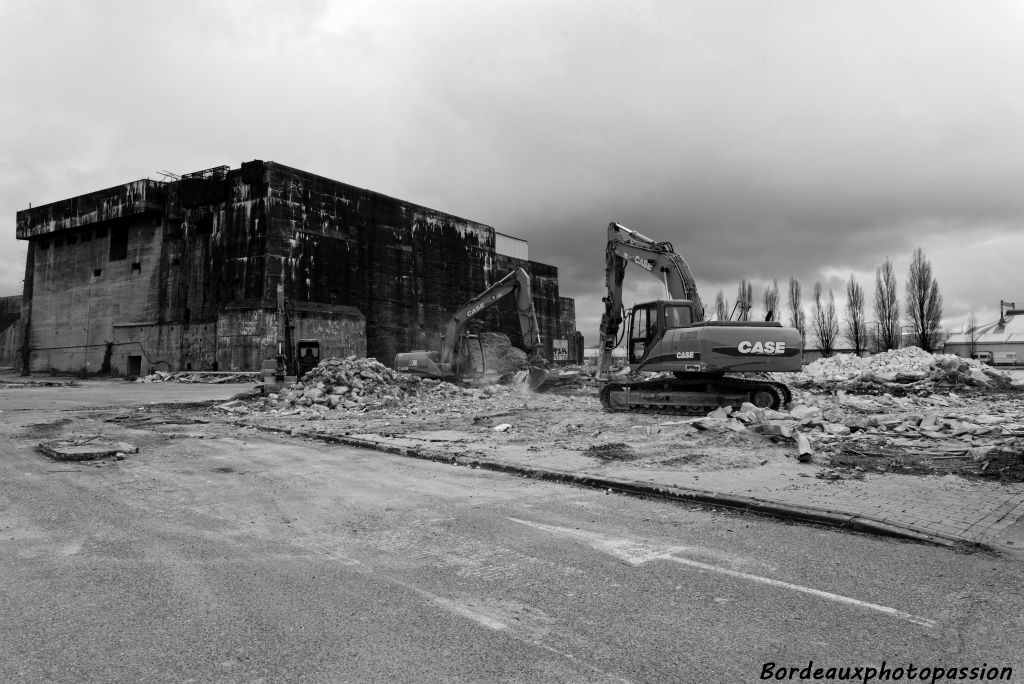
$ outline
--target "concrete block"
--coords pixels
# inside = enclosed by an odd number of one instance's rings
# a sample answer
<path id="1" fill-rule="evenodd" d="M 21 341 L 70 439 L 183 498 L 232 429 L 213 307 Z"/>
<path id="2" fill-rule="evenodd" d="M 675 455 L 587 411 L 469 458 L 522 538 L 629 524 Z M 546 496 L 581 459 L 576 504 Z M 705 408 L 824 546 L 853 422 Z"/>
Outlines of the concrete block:
<path id="1" fill-rule="evenodd" d="M 45 455 L 58 461 L 71 461 L 94 460 L 114 456 L 118 454 L 131 454 L 138 453 L 138 448 L 133 445 L 123 442 L 93 441 L 87 440 L 45 440 L 39 443 L 38 448 Z"/>

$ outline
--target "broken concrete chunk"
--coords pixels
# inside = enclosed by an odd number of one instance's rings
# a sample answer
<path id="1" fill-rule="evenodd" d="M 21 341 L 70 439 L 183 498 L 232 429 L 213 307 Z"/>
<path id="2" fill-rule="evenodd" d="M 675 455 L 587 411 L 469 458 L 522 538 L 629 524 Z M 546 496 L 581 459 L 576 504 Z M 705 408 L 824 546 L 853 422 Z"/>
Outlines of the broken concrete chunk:
<path id="1" fill-rule="evenodd" d="M 496 432 L 506 432 L 512 428 L 512 424 L 503 423 L 491 428 Z"/>
<path id="2" fill-rule="evenodd" d="M 732 418 L 725 423 L 726 428 L 735 432 L 741 432 L 746 430 L 746 426 L 740 421 L 735 419 L 736 418 Z"/>
<path id="3" fill-rule="evenodd" d="M 123 442 L 95 441 L 91 439 L 84 439 L 76 440 L 65 439 L 61 440 L 45 440 L 39 443 L 38 448 L 44 454 L 56 460 L 63 461 L 72 461 L 93 460 L 108 457 L 112 457 L 118 454 L 138 453 L 138 448 L 133 445 Z"/>
<path id="4" fill-rule="evenodd" d="M 793 430 L 789 425 L 781 424 L 781 421 L 771 421 L 773 422 L 755 425 L 751 429 L 757 433 L 769 437 L 776 437 L 791 438 L 793 434 Z"/>
<path id="5" fill-rule="evenodd" d="M 797 437 L 797 442 L 798 460 L 802 462 L 810 461 L 813 454 L 813 451 L 809 439 L 804 435 L 798 432 Z"/>
<path id="6" fill-rule="evenodd" d="M 813 421 L 821 418 L 821 410 L 816 407 L 812 407 L 800 404 L 790 409 L 789 413 L 794 418 L 800 421 Z"/>
<path id="7" fill-rule="evenodd" d="M 732 408 L 728 406 L 723 406 L 716 409 L 707 414 L 707 418 L 712 419 L 724 420 L 730 416 L 732 412 Z"/>
<path id="8" fill-rule="evenodd" d="M 823 426 L 824 430 L 829 434 L 837 436 L 846 436 L 851 434 L 851 429 L 845 425 L 836 423 L 825 423 Z"/>
<path id="9" fill-rule="evenodd" d="M 829 423 L 841 423 L 844 418 L 844 413 L 839 407 L 833 407 L 822 412 L 821 416 L 823 420 Z"/>

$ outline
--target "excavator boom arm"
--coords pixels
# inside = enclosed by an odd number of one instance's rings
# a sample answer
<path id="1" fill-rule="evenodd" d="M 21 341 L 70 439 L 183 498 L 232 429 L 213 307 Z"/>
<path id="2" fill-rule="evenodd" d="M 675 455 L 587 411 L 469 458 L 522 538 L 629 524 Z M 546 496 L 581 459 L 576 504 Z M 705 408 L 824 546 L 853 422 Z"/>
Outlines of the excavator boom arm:
<path id="1" fill-rule="evenodd" d="M 607 296 L 603 299 L 605 306 L 600 325 L 597 379 L 605 380 L 611 364 L 612 351 L 616 345 L 619 328 L 623 320 L 622 286 L 627 264 L 632 264 L 662 281 L 671 298 L 691 300 L 694 306 L 694 322 L 703 320 L 703 308 L 691 270 L 683 258 L 675 252 L 671 243 L 656 241 L 613 221 L 608 227 L 608 236 L 606 248 L 606 278 Z"/>
<path id="2" fill-rule="evenodd" d="M 516 293 L 516 306 L 522 333 L 524 347 L 531 365 L 546 365 L 537 319 L 533 303 L 529 276 L 523 268 L 516 268 L 458 309 L 452 316 L 447 325 L 440 355 L 442 367 L 457 368 L 460 363 L 458 342 L 469 322 L 510 293 Z"/>

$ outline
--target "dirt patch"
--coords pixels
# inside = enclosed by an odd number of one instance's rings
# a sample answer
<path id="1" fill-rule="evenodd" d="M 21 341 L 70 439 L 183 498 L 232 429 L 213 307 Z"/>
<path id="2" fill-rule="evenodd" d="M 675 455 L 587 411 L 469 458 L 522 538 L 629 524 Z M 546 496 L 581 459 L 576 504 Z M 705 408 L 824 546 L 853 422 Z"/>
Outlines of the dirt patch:
<path id="1" fill-rule="evenodd" d="M 67 418 L 62 418 L 52 421 L 33 423 L 27 424 L 23 426 L 22 436 L 27 437 L 40 437 L 54 435 L 60 433 L 64 427 L 73 421 Z"/>
<path id="2" fill-rule="evenodd" d="M 642 457 L 630 445 L 620 442 L 615 442 L 606 444 L 592 445 L 582 452 L 587 456 L 593 457 L 605 462 L 618 461 L 633 461 Z"/>
<path id="3" fill-rule="evenodd" d="M 1024 449 L 1020 444 L 1010 448 L 993 449 L 986 454 L 983 461 L 978 467 L 977 472 L 978 476 L 985 478 L 997 479 L 1003 482 L 1024 482 Z"/>
<path id="4" fill-rule="evenodd" d="M 922 453 L 896 447 L 879 445 L 869 453 L 847 446 L 828 458 L 833 467 L 861 471 L 916 475 L 942 475 L 953 474 L 968 478 L 977 477 L 988 479 L 996 479 L 1002 482 L 1024 482 L 1024 449 L 1019 446 L 996 448 L 975 456 L 967 450 L 961 454 Z"/>

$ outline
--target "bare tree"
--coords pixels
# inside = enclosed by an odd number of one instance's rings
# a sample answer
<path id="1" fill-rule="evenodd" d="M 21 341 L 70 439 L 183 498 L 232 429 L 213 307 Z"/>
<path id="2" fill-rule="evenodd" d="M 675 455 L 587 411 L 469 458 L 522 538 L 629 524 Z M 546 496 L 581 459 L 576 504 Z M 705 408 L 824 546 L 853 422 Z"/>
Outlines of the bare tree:
<path id="1" fill-rule="evenodd" d="M 801 287 L 799 282 L 792 276 L 789 281 L 788 294 L 788 306 L 790 314 L 790 326 L 798 330 L 801 336 L 802 341 L 806 344 L 806 319 L 801 300 Z"/>
<path id="2" fill-rule="evenodd" d="M 887 257 L 876 271 L 874 303 L 874 312 L 877 322 L 877 333 L 875 339 L 875 351 L 885 351 L 899 348 L 901 340 L 900 311 L 895 274 L 891 260 Z"/>
<path id="3" fill-rule="evenodd" d="M 973 359 L 977 353 L 977 343 L 979 335 L 978 330 L 978 323 L 976 314 L 972 309 L 967 321 L 967 326 L 966 335 L 968 343 L 968 355 Z"/>
<path id="4" fill-rule="evenodd" d="M 939 291 L 937 280 L 933 277 L 931 263 L 925 257 L 921 248 L 916 248 L 910 266 L 906 288 L 907 317 L 916 345 L 928 352 L 933 352 L 941 339 L 942 297 Z"/>
<path id="5" fill-rule="evenodd" d="M 857 281 L 852 273 L 846 287 L 847 300 L 846 311 L 846 335 L 858 356 L 867 348 L 867 334 L 865 312 L 865 301 L 863 289 Z"/>
<path id="6" fill-rule="evenodd" d="M 779 303 L 780 295 L 777 278 L 773 283 L 771 287 L 766 287 L 763 294 L 763 304 L 765 312 L 765 320 L 776 320 L 780 318 Z"/>
<path id="7" fill-rule="evenodd" d="M 836 315 L 834 293 L 830 288 L 827 303 L 823 304 L 822 299 L 822 287 L 820 282 L 816 282 L 813 291 L 812 320 L 812 327 L 817 339 L 819 349 L 825 357 L 831 356 L 835 348 L 835 344 L 839 335 L 839 323 Z"/>
<path id="8" fill-rule="evenodd" d="M 745 279 L 741 279 L 738 289 L 736 304 L 739 310 L 739 315 L 737 320 L 748 322 L 753 299 L 753 289 L 752 284 Z"/>
<path id="9" fill-rule="evenodd" d="M 719 289 L 716 294 L 714 307 L 716 319 L 721 321 L 728 320 L 729 314 L 728 301 L 725 299 L 723 290 Z"/>

